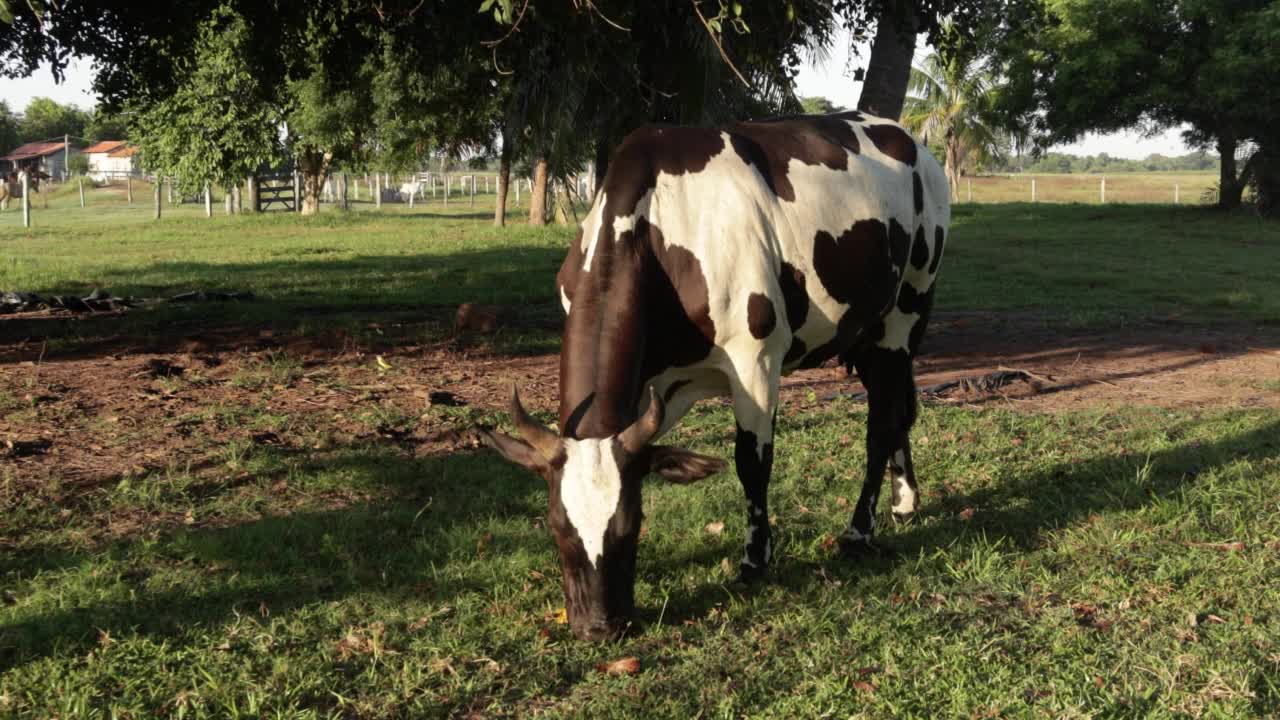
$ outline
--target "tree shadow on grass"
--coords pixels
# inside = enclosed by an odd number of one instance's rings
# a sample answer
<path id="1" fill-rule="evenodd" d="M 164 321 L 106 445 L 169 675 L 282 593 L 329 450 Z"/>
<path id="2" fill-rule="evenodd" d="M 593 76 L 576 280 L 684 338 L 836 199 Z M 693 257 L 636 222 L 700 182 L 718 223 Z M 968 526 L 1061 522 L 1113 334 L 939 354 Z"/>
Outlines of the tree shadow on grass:
<path id="1" fill-rule="evenodd" d="M 123 543 L 109 551 L 115 566 L 146 560 L 137 577 L 124 570 L 121 581 L 131 583 L 130 599 L 101 602 L 39 614 L 0 628 L 0 667 L 12 667 L 56 652 L 78 652 L 96 643 L 100 631 L 177 637 L 190 626 L 220 622 L 239 610 L 254 611 L 263 603 L 276 614 L 358 593 L 447 601 L 462 593 L 487 590 L 483 584 L 462 578 L 440 580 L 425 569 L 475 558 L 476 536 L 490 519 L 515 515 L 538 516 L 546 510 L 542 486 L 486 452 L 414 460 L 404 457 L 347 459 L 350 468 L 398 486 L 393 498 L 330 510 L 302 512 L 219 528 L 174 533 L 162 543 L 142 540 Z M 971 521 L 953 514 L 927 526 L 914 525 L 888 535 L 887 544 L 907 558 L 930 548 L 959 548 L 982 537 L 982 542 L 1006 541 L 1023 551 L 1035 547 L 1043 532 L 1085 520 L 1095 514 L 1133 510 L 1178 492 L 1199 475 L 1238 460 L 1280 456 L 1279 418 L 1254 429 L 1210 443 L 1190 441 L 1156 452 L 1130 452 L 1062 463 L 1022 477 L 1004 478 L 981 490 L 928 504 L 923 512 L 939 515 L 939 504 L 981 508 Z M 858 561 L 834 557 L 815 563 L 782 552 L 766 582 L 808 596 L 821 583 L 827 592 L 859 592 L 859 579 L 891 572 L 896 563 L 891 556 Z M 751 594 L 759 590 L 708 582 L 692 593 L 672 594 L 666 609 L 639 608 L 639 628 L 652 624 L 661 613 L 668 625 L 702 617 L 733 594 Z M 726 552 L 722 546 L 697 545 L 658 558 L 641 548 L 638 573 L 652 583 L 692 563 L 707 564 Z M 185 590 L 150 590 L 146 579 L 148 563 L 208 572 L 210 590 L 196 596 Z M 524 535 L 489 539 L 492 557 L 524 547 L 531 542 Z M 793 537 L 800 546 L 839 530 L 835 527 Z M 90 560 L 90 555 L 59 557 L 62 568 Z M 551 553 L 549 541 L 534 541 Z M 1141 481 L 1136 468 L 1148 468 Z M 50 568 L 28 568 L 33 574 Z"/>
<path id="2" fill-rule="evenodd" d="M 56 347 L 45 359 L 98 357 L 119 352 L 122 343 L 142 344 L 154 352 L 168 352 L 204 335 L 214 339 L 231 329 L 234 335 L 255 337 L 260 328 L 317 333 L 331 327 L 346 328 L 346 318 L 382 319 L 390 315 L 431 320 L 451 326 L 453 309 L 463 302 L 523 307 L 514 317 L 517 330 L 530 305 L 536 308 L 530 328 L 544 330 L 550 316 L 559 324 L 554 278 L 564 256 L 563 248 L 537 245 L 413 255 L 352 255 L 337 250 L 330 257 L 302 251 L 254 263 L 171 262 L 140 269 L 126 268 L 100 275 L 87 282 L 24 290 L 44 295 L 86 295 L 96 286 L 116 294 L 163 299 L 186 291 L 211 289 L 253 291 L 255 299 L 247 301 L 160 304 L 134 308 L 122 314 L 11 317 L 0 320 L 0 346 L 24 343 L 38 349 L 47 340 Z M 0 363 L 35 359 L 0 352 Z"/>
<path id="3" fill-rule="evenodd" d="M 468 453 L 415 460 L 405 456 L 359 456 L 324 462 L 324 471 L 354 474 L 383 481 L 391 497 L 322 510 L 303 511 L 220 527 L 172 531 L 155 538 L 134 538 L 88 553 L 37 551 L 8 565 L 29 579 L 53 572 L 77 572 L 76 565 L 100 565 L 116 584 L 101 591 L 121 599 L 93 601 L 41 613 L 0 626 L 0 670 L 56 653 L 79 652 L 97 643 L 100 631 L 117 636 L 130 633 L 168 637 L 182 636 L 189 627 L 221 622 L 237 612 L 256 613 L 261 604 L 277 615 L 310 605 L 362 593 L 448 602 L 460 594 L 487 588 L 463 577 L 432 573 L 432 568 L 476 557 L 477 538 L 493 517 L 538 516 L 546 510 L 544 488 L 486 454 Z M 487 541 L 490 554 L 499 556 L 526 541 L 498 533 Z M 186 580 L 172 590 L 171 570 L 188 579 L 191 573 L 201 573 L 203 590 L 195 594 Z M 8 599 L 21 604 L 21 594 Z"/>

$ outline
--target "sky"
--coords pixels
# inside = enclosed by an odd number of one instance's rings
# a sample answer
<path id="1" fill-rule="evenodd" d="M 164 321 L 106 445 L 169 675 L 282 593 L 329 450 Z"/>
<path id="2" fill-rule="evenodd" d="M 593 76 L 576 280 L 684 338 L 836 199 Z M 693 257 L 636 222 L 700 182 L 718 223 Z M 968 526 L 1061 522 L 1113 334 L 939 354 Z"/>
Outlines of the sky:
<path id="1" fill-rule="evenodd" d="M 55 84 L 49 70 L 42 69 L 31 77 L 22 79 L 0 78 L 0 100 L 5 100 L 13 112 L 20 112 L 33 97 L 46 96 L 62 103 L 72 103 L 88 109 L 96 105 L 96 99 L 90 90 L 93 72 L 87 61 L 72 61 L 62 84 Z M 1070 145 L 1055 146 L 1052 150 L 1080 155 L 1094 155 L 1104 152 L 1119 158 L 1142 159 L 1150 154 L 1183 155 L 1193 151 L 1182 142 L 1178 128 L 1150 137 L 1144 137 L 1135 131 L 1103 135 L 1091 134 Z M 824 61 L 812 60 L 803 67 L 798 78 L 799 93 L 805 96 L 825 96 L 835 104 L 847 107 L 855 107 L 862 83 L 853 81 L 848 71 L 850 44 L 846 33 L 842 40 Z M 861 57 L 866 58 L 868 51 L 865 45 L 861 48 Z M 916 49 L 918 56 L 927 50 L 922 45 Z"/>

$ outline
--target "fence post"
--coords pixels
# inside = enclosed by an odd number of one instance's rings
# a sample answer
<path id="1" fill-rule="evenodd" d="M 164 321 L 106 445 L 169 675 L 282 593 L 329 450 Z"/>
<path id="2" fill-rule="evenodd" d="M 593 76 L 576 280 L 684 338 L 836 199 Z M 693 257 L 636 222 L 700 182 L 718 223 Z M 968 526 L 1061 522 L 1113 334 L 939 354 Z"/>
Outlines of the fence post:
<path id="1" fill-rule="evenodd" d="M 1036 182 L 1035 178 L 1031 178 L 1031 200 L 1034 204 L 1036 201 Z"/>
<path id="2" fill-rule="evenodd" d="M 486 185 L 485 194 L 489 194 L 490 190 L 489 185 L 489 179 L 487 175 L 485 177 Z"/>
<path id="3" fill-rule="evenodd" d="M 515 206 L 519 208 L 520 202 L 520 187 L 521 185 L 520 180 L 517 176 L 515 184 Z"/>
<path id="4" fill-rule="evenodd" d="M 374 181 L 373 188 L 375 207 L 380 209 L 382 205 L 382 175 L 379 173 L 374 173 Z"/>
<path id="5" fill-rule="evenodd" d="M 79 193 L 80 207 L 83 208 L 85 207 L 85 200 L 83 184 L 83 175 L 79 179 Z"/>
<path id="6" fill-rule="evenodd" d="M 153 219 L 158 221 L 161 217 L 161 199 L 160 178 L 157 176 L 153 191 L 154 197 L 154 208 Z"/>
<path id="7" fill-rule="evenodd" d="M 258 201 L 258 188 L 256 174 L 250 173 L 247 179 L 246 186 L 250 208 L 250 212 L 259 212 Z"/>
<path id="8" fill-rule="evenodd" d="M 1105 204 L 1106 200 L 1106 180 L 1105 176 L 1102 176 L 1100 184 L 1100 202 Z"/>
<path id="9" fill-rule="evenodd" d="M 968 202 L 972 203 L 973 199 L 972 188 L 972 179 L 968 177 L 967 182 Z"/>
<path id="10" fill-rule="evenodd" d="M 448 204 L 450 188 L 450 178 L 446 173 L 444 183 L 443 205 L 447 206 Z"/>
<path id="11" fill-rule="evenodd" d="M 470 191 L 470 206 L 474 207 L 475 202 L 476 186 L 476 179 L 474 175 L 471 176 Z"/>
<path id="12" fill-rule="evenodd" d="M 207 182 L 204 189 L 206 217 L 211 218 L 212 216 L 212 199 L 210 186 Z"/>
<path id="13" fill-rule="evenodd" d="M 167 201 L 170 206 L 174 205 L 173 204 L 173 183 L 171 177 L 165 177 L 164 180 L 166 187 L 167 197 Z"/>
<path id="14" fill-rule="evenodd" d="M 233 210 L 234 214 L 242 214 L 243 210 L 241 200 L 241 189 L 238 183 L 232 187 L 232 196 Z"/>
<path id="15" fill-rule="evenodd" d="M 1174 200 L 1175 204 L 1180 204 L 1179 197 L 1179 185 L 1175 183 L 1175 187 Z"/>
<path id="16" fill-rule="evenodd" d="M 302 190 L 300 173 L 295 169 L 293 172 L 293 194 L 295 207 L 294 211 L 300 214 L 302 209 Z"/>
<path id="17" fill-rule="evenodd" d="M 127 201 L 129 205 L 133 204 L 133 197 L 132 188 L 131 175 L 126 175 L 127 195 Z"/>
<path id="18" fill-rule="evenodd" d="M 411 209 L 414 209 L 415 197 L 417 193 L 417 188 L 415 183 L 411 188 L 409 195 L 408 202 L 408 207 Z"/>
<path id="19" fill-rule="evenodd" d="M 21 179 L 22 197 L 21 202 L 23 222 L 23 226 L 27 228 L 31 228 L 31 215 L 30 192 L 29 174 L 24 170 L 21 174 Z"/>

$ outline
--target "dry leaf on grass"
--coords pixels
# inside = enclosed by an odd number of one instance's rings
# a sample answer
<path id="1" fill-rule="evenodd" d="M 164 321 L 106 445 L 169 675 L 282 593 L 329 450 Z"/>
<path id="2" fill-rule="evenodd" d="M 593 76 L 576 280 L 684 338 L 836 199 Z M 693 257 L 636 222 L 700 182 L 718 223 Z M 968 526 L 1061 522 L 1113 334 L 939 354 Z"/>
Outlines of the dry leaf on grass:
<path id="1" fill-rule="evenodd" d="M 708 535 L 717 536 L 721 535 L 725 526 L 725 522 L 712 522 L 705 525 L 704 530 Z"/>
<path id="2" fill-rule="evenodd" d="M 641 667 L 638 658 L 633 656 L 623 658 L 610 662 L 602 662 L 596 665 L 595 669 L 600 672 L 610 675 L 633 675 L 639 672 Z"/>

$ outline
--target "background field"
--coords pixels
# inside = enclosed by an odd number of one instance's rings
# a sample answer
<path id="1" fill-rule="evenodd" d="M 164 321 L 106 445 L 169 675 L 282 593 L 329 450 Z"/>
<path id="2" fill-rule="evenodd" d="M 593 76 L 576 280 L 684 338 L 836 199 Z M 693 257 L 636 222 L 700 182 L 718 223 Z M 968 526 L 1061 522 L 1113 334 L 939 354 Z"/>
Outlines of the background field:
<path id="1" fill-rule="evenodd" d="M 1222 400 L 1191 403 L 1113 401 L 1057 409 L 992 397 L 926 404 L 915 435 L 924 506 L 916 522 L 897 526 L 884 517 L 885 558 L 849 562 L 832 551 L 859 483 L 865 407 L 793 389 L 782 414 L 771 506 L 780 539 L 771 580 L 751 589 L 731 585 L 744 529 L 741 493 L 731 471 L 692 488 L 647 484 L 637 594 L 639 621 L 625 640 L 607 647 L 579 644 L 555 618 L 563 603 L 555 552 L 541 521 L 547 503 L 542 482 L 486 453 L 441 444 L 439 431 L 504 420 L 499 393 L 468 395 L 473 382 L 520 383 L 549 422 L 559 318 L 551 283 L 573 230 L 517 226 L 495 231 L 480 200 L 476 207 L 427 208 L 205 219 L 191 206 L 152 224 L 145 206 L 102 214 L 55 208 L 30 232 L 0 229 L 0 290 L 164 296 L 201 288 L 253 290 L 254 302 L 161 305 L 83 319 L 39 313 L 0 319 L 0 442 L 0 547 L 0 715 L 19 717 L 1183 717 L 1269 717 L 1280 711 L 1280 415 L 1279 227 L 1197 208 L 1021 204 L 957 206 L 938 298 L 953 345 L 1033 330 L 1032 343 L 1077 332 L 1117 339 L 1158 328 L 1214 356 L 1252 352 L 1261 373 L 1200 377 Z M 731 456 L 732 415 L 711 402 L 692 413 L 672 441 L 718 456 Z M 455 336 L 452 311 L 465 301 L 503 305 L 511 314 L 495 336 Z M 594 665 L 628 655 L 641 660 L 639 675 L 606 677 Z M 463 395 L 462 408 L 430 399 L 440 389 Z M 1226 398 L 1227 384 L 1248 386 L 1249 403 Z"/>

